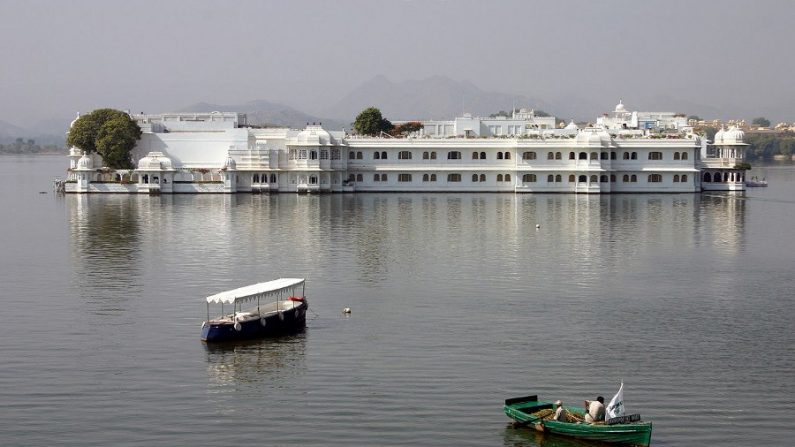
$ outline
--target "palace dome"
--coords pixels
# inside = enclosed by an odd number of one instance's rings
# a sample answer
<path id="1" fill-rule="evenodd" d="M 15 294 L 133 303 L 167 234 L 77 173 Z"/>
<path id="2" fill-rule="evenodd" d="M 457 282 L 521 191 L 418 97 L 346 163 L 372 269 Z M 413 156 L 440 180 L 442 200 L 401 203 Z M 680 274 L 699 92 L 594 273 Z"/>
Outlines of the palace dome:
<path id="1" fill-rule="evenodd" d="M 610 134 L 603 129 L 597 129 L 591 128 L 582 130 L 577 134 L 576 141 L 577 145 L 588 146 L 602 146 L 607 147 L 610 145 L 611 139 Z"/>
<path id="2" fill-rule="evenodd" d="M 335 145 L 335 142 L 332 136 L 324 129 L 319 125 L 308 125 L 305 129 L 299 132 L 295 138 L 295 142 L 294 145 L 305 146 L 324 146 Z"/>
<path id="3" fill-rule="evenodd" d="M 616 105 L 615 110 L 615 112 L 620 113 L 626 112 L 626 110 L 622 100 L 620 100 L 618 105 Z"/>
<path id="4" fill-rule="evenodd" d="M 77 169 L 82 170 L 92 170 L 93 168 L 93 162 L 91 158 L 84 151 L 83 154 L 77 163 Z"/>
<path id="5" fill-rule="evenodd" d="M 157 171 L 172 170 L 172 161 L 161 152 L 149 152 L 146 156 L 140 159 L 138 163 L 138 169 L 141 170 Z"/>
<path id="6" fill-rule="evenodd" d="M 723 144 L 724 140 L 724 136 L 726 133 L 725 129 L 722 128 L 718 130 L 718 131 L 714 136 L 714 140 L 713 144 Z"/>
<path id="7" fill-rule="evenodd" d="M 723 134 L 723 144 L 739 144 L 743 143 L 744 137 L 744 132 L 740 129 L 735 126 L 733 126 Z"/>
<path id="8" fill-rule="evenodd" d="M 578 128 L 577 126 L 572 119 L 564 128 L 564 129 L 569 130 L 577 130 Z"/>
<path id="9" fill-rule="evenodd" d="M 224 165 L 224 169 L 225 168 L 229 170 L 235 170 L 236 168 L 236 164 L 235 160 L 230 156 L 232 155 L 228 155 Z"/>

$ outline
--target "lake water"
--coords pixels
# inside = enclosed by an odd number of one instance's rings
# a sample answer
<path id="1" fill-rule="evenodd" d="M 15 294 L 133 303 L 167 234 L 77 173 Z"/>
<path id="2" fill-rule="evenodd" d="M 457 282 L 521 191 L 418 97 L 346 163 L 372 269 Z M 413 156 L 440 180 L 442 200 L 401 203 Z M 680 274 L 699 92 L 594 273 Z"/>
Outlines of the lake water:
<path id="1" fill-rule="evenodd" d="M 713 193 L 665 195 L 365 194 L 309 196 L 292 195 L 56 196 L 51 191 L 52 178 L 65 175 L 67 157 L 0 157 L 1 256 L 0 395 L 0 445 L 152 445 L 451 446 L 572 446 L 581 444 L 511 427 L 501 408 L 503 399 L 530 393 L 576 405 L 601 393 L 609 400 L 624 380 L 626 408 L 654 422 L 654 446 L 705 446 L 791 445 L 795 432 L 793 419 L 795 352 L 793 291 L 795 287 L 795 170 L 791 165 L 756 168 L 750 174 L 767 178 L 771 185 L 738 195 Z M 310 310 L 307 330 L 303 335 L 224 348 L 209 348 L 198 338 L 207 294 L 283 276 L 307 277 Z"/>

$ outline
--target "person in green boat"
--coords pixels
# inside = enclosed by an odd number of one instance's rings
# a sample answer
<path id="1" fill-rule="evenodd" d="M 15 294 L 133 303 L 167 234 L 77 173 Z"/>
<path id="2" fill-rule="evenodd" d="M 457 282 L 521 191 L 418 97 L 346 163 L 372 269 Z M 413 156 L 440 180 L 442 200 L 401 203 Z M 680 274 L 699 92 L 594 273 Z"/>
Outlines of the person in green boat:
<path id="1" fill-rule="evenodd" d="M 585 417 L 585 422 L 591 424 L 600 421 L 604 421 L 605 415 L 604 399 L 602 396 L 598 396 L 596 401 L 585 401 L 585 408 L 586 412 Z"/>
<path id="2" fill-rule="evenodd" d="M 567 422 L 567 413 L 566 409 L 562 406 L 562 402 L 561 400 L 557 400 L 554 405 L 555 405 L 556 411 L 555 409 L 554 419 L 555 421 L 566 422 Z"/>

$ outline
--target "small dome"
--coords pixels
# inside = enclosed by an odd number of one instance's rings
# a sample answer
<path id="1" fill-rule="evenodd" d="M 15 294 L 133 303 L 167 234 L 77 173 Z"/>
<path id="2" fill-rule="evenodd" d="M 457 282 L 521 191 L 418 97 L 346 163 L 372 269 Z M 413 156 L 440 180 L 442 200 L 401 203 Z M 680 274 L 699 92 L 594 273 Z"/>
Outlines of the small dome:
<path id="1" fill-rule="evenodd" d="M 236 168 L 236 164 L 235 160 L 230 156 L 232 155 L 228 155 L 224 165 L 224 169 L 225 168 L 229 170 L 235 170 Z"/>
<path id="2" fill-rule="evenodd" d="M 70 149 L 69 153 L 69 157 L 80 157 L 82 153 L 79 148 L 72 146 Z"/>
<path id="3" fill-rule="evenodd" d="M 620 100 L 618 105 L 616 105 L 615 110 L 615 112 L 621 113 L 626 112 L 626 110 L 622 100 Z"/>
<path id="4" fill-rule="evenodd" d="M 714 144 L 722 144 L 724 139 L 724 136 L 726 133 L 725 129 L 722 128 L 718 130 L 718 131 L 714 136 Z"/>
<path id="5" fill-rule="evenodd" d="M 138 163 L 138 169 L 140 170 L 161 171 L 173 169 L 171 160 L 161 152 L 149 152 L 146 156 L 140 159 Z"/>
<path id="6" fill-rule="evenodd" d="M 319 125 L 308 125 L 306 128 L 298 133 L 295 139 L 295 145 L 308 146 L 335 145 L 335 142 L 329 133 Z"/>
<path id="7" fill-rule="evenodd" d="M 744 139 L 744 132 L 740 129 L 735 126 L 733 126 L 723 134 L 723 144 L 742 144 Z"/>
<path id="8" fill-rule="evenodd" d="M 571 130 L 577 130 L 578 128 L 576 124 L 575 124 L 573 120 L 571 120 L 565 127 L 564 129 Z"/>
<path id="9" fill-rule="evenodd" d="M 76 122 L 80 117 L 80 112 L 77 112 L 77 115 L 75 119 L 70 123 L 69 128 L 71 129 Z"/>
<path id="10" fill-rule="evenodd" d="M 93 162 L 91 158 L 84 151 L 83 154 L 77 163 L 77 169 L 84 170 L 92 170 L 93 168 Z"/>

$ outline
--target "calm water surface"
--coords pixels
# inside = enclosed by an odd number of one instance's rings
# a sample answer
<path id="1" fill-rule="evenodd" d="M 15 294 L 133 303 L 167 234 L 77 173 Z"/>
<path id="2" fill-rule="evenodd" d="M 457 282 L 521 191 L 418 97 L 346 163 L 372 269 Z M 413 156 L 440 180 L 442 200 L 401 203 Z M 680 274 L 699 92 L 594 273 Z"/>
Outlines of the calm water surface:
<path id="1" fill-rule="evenodd" d="M 503 398 L 532 393 L 573 404 L 602 393 L 608 400 L 624 380 L 626 407 L 654 422 L 653 445 L 790 445 L 795 434 L 793 411 L 795 248 L 795 171 L 790 165 L 753 170 L 772 184 L 740 195 L 716 194 L 650 195 L 375 194 L 311 196 L 280 195 L 56 196 L 50 192 L 52 178 L 65 175 L 66 157 L 0 157 L 2 221 L 0 360 L 0 437 L 2 445 L 289 445 L 318 446 L 383 445 L 562 446 L 583 445 L 511 427 L 501 409 Z M 199 339 L 205 295 L 281 276 L 306 276 L 311 310 L 307 331 L 300 336 L 221 349 L 206 347 Z"/>

